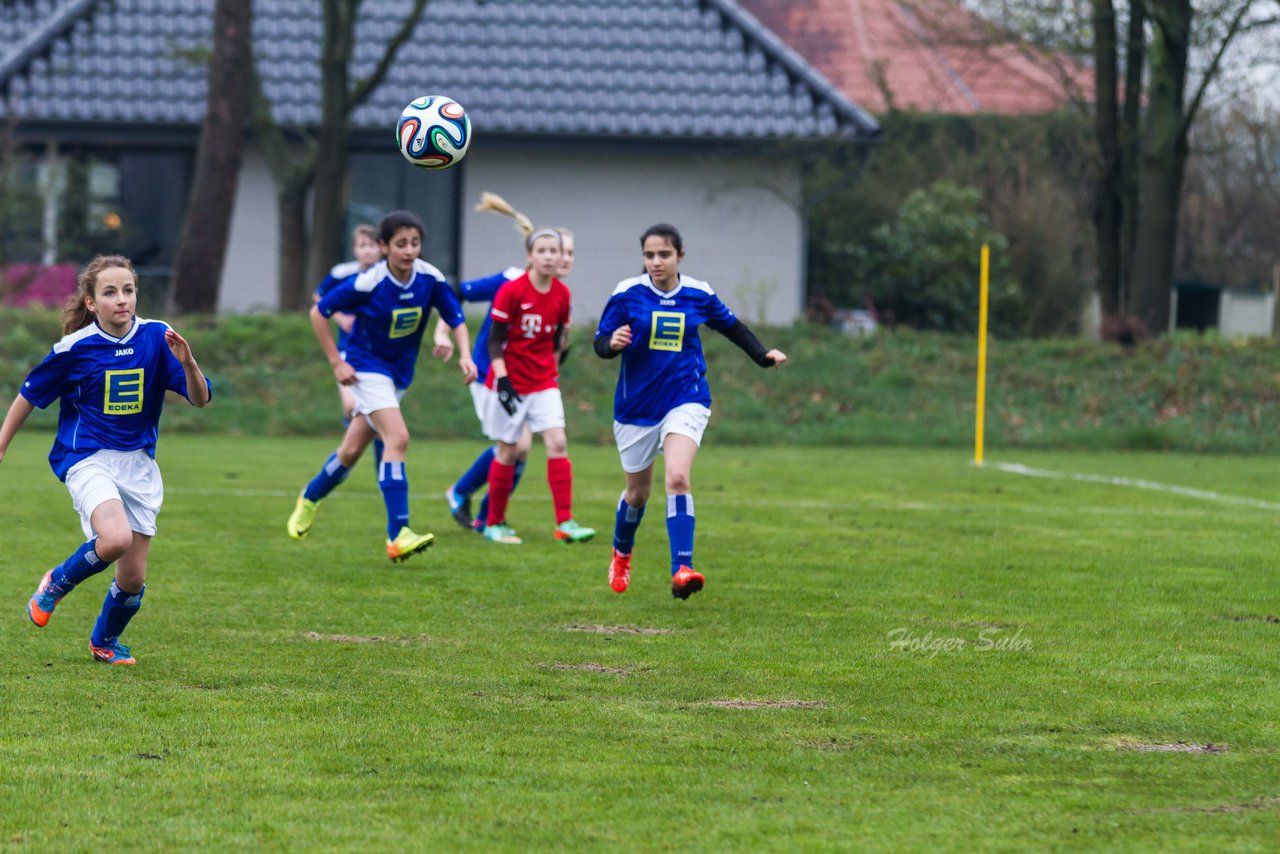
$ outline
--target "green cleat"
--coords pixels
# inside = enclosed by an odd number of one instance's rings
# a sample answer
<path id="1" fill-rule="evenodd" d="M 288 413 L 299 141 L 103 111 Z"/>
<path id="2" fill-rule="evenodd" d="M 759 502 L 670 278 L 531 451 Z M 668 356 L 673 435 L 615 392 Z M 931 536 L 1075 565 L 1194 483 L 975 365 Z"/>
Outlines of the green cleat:
<path id="1" fill-rule="evenodd" d="M 299 494 L 295 508 L 288 519 L 287 528 L 289 536 L 295 540 L 300 540 L 306 537 L 313 524 L 318 504 L 305 498 L 303 494 Z"/>
<path id="2" fill-rule="evenodd" d="M 424 551 L 434 543 L 434 535 L 430 533 L 419 535 L 407 527 L 402 527 L 394 540 L 387 540 L 387 552 L 389 559 L 395 562 L 401 562 L 413 555 Z"/>
<path id="3" fill-rule="evenodd" d="M 499 524 L 489 525 L 484 529 L 483 535 L 486 540 L 497 543 L 513 545 L 517 545 L 522 544 L 523 540 L 519 537 L 513 529 L 504 523 L 497 523 Z"/>
<path id="4" fill-rule="evenodd" d="M 581 526 L 576 521 L 569 519 L 554 528 L 554 536 L 557 541 L 567 543 L 576 543 L 590 541 L 596 534 L 595 529 Z"/>

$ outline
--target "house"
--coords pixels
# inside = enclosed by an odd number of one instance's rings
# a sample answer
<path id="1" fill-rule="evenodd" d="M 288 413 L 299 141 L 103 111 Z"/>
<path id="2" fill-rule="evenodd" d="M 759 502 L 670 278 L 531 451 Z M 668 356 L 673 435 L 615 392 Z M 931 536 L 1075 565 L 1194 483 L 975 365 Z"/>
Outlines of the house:
<path id="1" fill-rule="evenodd" d="M 653 222 L 671 221 L 687 238 L 686 272 L 707 280 L 750 322 L 791 323 L 803 310 L 805 238 L 800 164 L 820 144 L 866 145 L 878 134 L 878 123 L 732 0 L 561 0 L 553 4 L 514 0 L 434 0 L 386 78 L 352 117 L 350 221 L 355 224 L 401 206 L 421 214 L 429 231 L 424 255 L 451 276 L 467 278 L 490 274 L 524 258 L 517 236 L 506 218 L 471 211 L 482 190 L 498 192 L 540 224 L 566 225 L 577 234 L 578 258 L 572 282 L 579 317 L 597 317 L 614 283 L 640 269 L 638 235 Z M 74 203 L 86 206 L 88 228 L 113 233 L 149 276 L 164 282 L 173 258 L 205 101 L 204 61 L 210 41 L 213 0 L 17 0 L 0 20 L 1 121 L 15 122 L 20 142 L 40 152 L 48 177 L 71 151 L 85 156 Z M 323 25 L 321 4 L 304 0 L 256 0 L 253 38 L 261 75 L 281 124 L 312 127 L 319 119 L 318 60 Z M 277 305 L 277 215 L 273 185 L 261 152 L 248 140 L 219 304 L 223 312 L 271 309 Z M 394 146 L 394 126 L 402 106 L 422 94 L 444 92 L 466 106 L 475 138 L 464 162 L 442 173 L 422 173 L 406 164 Z M 370 71 L 408 6 L 396 0 L 365 0 L 358 25 L 355 75 Z M 56 207 L 72 203 L 47 180 L 43 241 L 48 257 L 58 242 Z"/>
<path id="2" fill-rule="evenodd" d="M 740 0 L 745 8 L 810 62 L 848 97 L 878 115 L 892 108 L 929 113 L 964 114 L 986 113 L 1019 114 L 1045 113 L 1069 106 L 1074 101 L 1092 101 L 1092 72 L 1069 57 L 1042 52 L 966 9 L 958 0 Z"/>

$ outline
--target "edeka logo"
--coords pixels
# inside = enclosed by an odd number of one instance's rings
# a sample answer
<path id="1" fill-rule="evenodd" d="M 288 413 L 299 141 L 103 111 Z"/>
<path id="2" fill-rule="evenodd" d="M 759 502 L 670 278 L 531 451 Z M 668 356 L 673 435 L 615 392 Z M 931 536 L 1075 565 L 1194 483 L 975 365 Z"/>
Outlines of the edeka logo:
<path id="1" fill-rule="evenodd" d="M 418 329 L 422 315 L 422 307 L 415 307 L 411 308 L 397 309 L 392 311 L 391 325 L 388 337 L 394 339 L 411 335 Z"/>
<path id="2" fill-rule="evenodd" d="M 684 313 L 653 311 L 651 317 L 651 334 L 649 344 L 650 349 L 670 351 L 681 351 L 685 326 L 685 317 Z"/>
<path id="3" fill-rule="evenodd" d="M 143 405 L 144 369 L 137 369 L 110 371 L 105 371 L 104 413 L 112 415 L 123 415 L 141 413 Z"/>

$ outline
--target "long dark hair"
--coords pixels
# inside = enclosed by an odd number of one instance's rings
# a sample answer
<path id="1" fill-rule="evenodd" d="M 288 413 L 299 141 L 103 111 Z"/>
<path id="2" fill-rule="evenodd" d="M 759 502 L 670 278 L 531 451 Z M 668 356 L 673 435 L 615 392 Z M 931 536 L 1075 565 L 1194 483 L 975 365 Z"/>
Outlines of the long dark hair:
<path id="1" fill-rule="evenodd" d="M 412 212 L 403 210 L 398 210 L 387 214 L 380 222 L 378 231 L 380 241 L 388 244 L 397 232 L 403 228 L 413 228 L 417 230 L 421 240 L 425 240 L 425 228 L 420 218 Z"/>
<path id="2" fill-rule="evenodd" d="M 63 335 L 69 334 L 87 326 L 94 320 L 94 313 L 89 310 L 86 304 L 86 299 L 94 297 L 98 276 L 103 270 L 111 268 L 122 268 L 128 270 L 131 274 L 136 289 L 138 283 L 138 279 L 130 260 L 126 257 L 118 255 L 98 255 L 78 274 L 76 290 L 66 301 L 60 315 Z"/>

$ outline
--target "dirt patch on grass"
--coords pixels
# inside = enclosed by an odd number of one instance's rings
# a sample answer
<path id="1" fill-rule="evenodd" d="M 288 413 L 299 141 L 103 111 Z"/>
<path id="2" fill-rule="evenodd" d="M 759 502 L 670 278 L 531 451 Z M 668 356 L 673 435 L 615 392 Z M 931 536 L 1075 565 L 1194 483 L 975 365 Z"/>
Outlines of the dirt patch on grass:
<path id="1" fill-rule="evenodd" d="M 708 701 L 706 705 L 725 708 L 750 709 L 767 708 L 825 708 L 826 703 L 819 701 L 787 699 L 769 700 L 723 699 Z"/>
<path id="2" fill-rule="evenodd" d="M 1013 627 L 1014 624 L 1002 621 L 984 620 L 942 620 L 926 618 L 923 622 L 932 624 L 943 625 L 954 628 L 967 629 L 1005 629 Z"/>
<path id="3" fill-rule="evenodd" d="M 555 662 L 551 663 L 542 663 L 537 666 L 555 670 L 574 670 L 621 676 L 630 676 L 632 671 L 622 668 L 610 667 L 591 662 L 573 664 Z"/>
<path id="4" fill-rule="evenodd" d="M 1229 751 L 1228 745 L 1219 743 L 1190 743 L 1186 742 L 1158 743 L 1125 740 L 1116 743 L 1115 749 L 1125 751 L 1171 753 L 1194 753 L 1221 754 Z"/>
<path id="5" fill-rule="evenodd" d="M 1280 810 L 1280 797 L 1270 797 L 1251 802 L 1238 804 L 1221 804 L 1198 806 L 1180 806 L 1129 810 L 1130 814 L 1140 815 L 1159 814 L 1228 814 L 1255 811 L 1271 811 Z"/>
<path id="6" fill-rule="evenodd" d="M 665 635 L 675 633 L 672 629 L 622 625 L 582 624 L 571 624 L 564 627 L 566 631 L 570 631 L 611 635 L 618 634 L 647 635 Z"/>
<path id="7" fill-rule="evenodd" d="M 855 750 L 859 747 L 859 742 L 855 740 L 832 737 L 828 739 L 812 739 L 799 742 L 801 746 L 826 752 L 843 752 Z"/>
<path id="8" fill-rule="evenodd" d="M 1268 614 L 1264 615 L 1258 614 L 1222 614 L 1223 619 L 1235 622 L 1259 622 L 1271 624 L 1280 624 L 1280 616 Z"/>
<path id="9" fill-rule="evenodd" d="M 362 636 L 339 634 L 326 634 L 314 632 L 307 632 L 300 635 L 303 640 L 338 644 L 387 644 L 404 646 L 423 645 L 433 642 L 431 637 L 425 635 L 407 636 Z"/>

